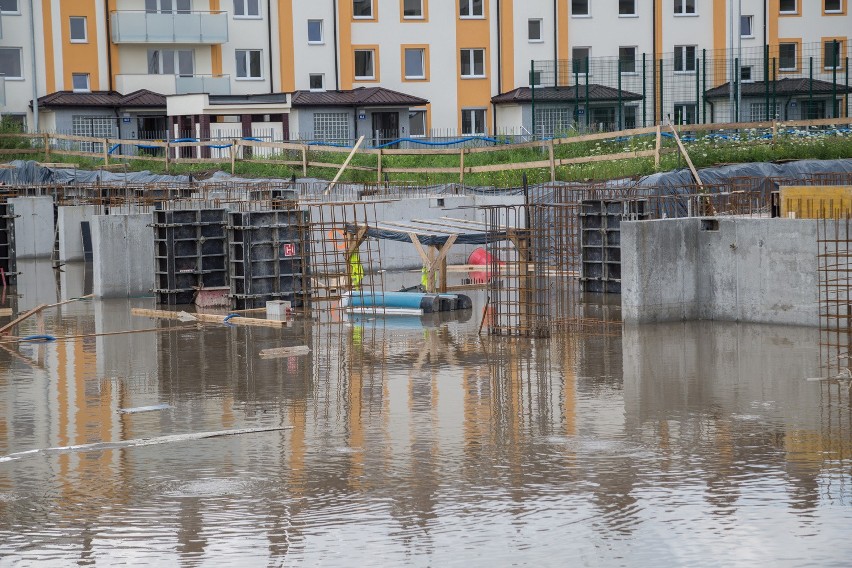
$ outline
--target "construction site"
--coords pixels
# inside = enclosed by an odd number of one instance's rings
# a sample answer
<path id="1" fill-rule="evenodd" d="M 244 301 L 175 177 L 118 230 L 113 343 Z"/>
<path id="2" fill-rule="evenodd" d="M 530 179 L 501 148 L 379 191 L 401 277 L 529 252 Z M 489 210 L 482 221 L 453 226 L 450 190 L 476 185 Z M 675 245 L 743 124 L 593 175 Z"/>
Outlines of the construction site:
<path id="1" fill-rule="evenodd" d="M 368 560 L 373 549 L 393 565 L 422 550 L 438 565 L 450 560 L 456 532 L 476 518 L 453 505 L 455 491 L 486 518 L 466 545 L 490 557 L 485 543 L 504 538 L 510 559 L 520 540 L 507 525 L 555 536 L 548 512 L 559 511 L 561 526 L 592 518 L 597 537 L 577 528 L 564 546 L 565 558 L 585 559 L 595 538 L 606 540 L 604 559 L 620 559 L 626 541 L 654 555 L 677 546 L 671 540 L 650 545 L 644 536 L 679 526 L 649 489 L 667 490 L 692 503 L 694 520 L 717 517 L 778 544 L 776 506 L 819 516 L 819 537 L 794 518 L 789 532 L 802 548 L 776 551 L 778 558 L 831 560 L 830 543 L 852 516 L 852 413 L 848 356 L 852 341 L 852 161 L 847 159 L 722 166 L 606 182 L 553 182 L 500 190 L 463 184 L 342 183 L 314 180 L 212 179 L 78 171 L 19 162 L 8 165 L 0 192 L 0 526 L 0 554 L 27 562 L 27 542 L 44 544 L 39 560 L 120 559 L 118 524 L 129 523 L 137 535 L 121 545 L 159 560 L 233 561 L 234 538 L 259 538 L 258 560 L 308 563 L 340 553 L 335 542 L 351 546 L 349 560 Z M 723 542 L 714 528 L 696 529 L 680 560 L 705 558 Z M 57 536 L 81 523 L 98 536 L 80 539 Z M 151 521 L 165 510 L 175 514 L 160 530 Z M 366 546 L 359 521 L 376 530 Z M 778 493 L 760 484 L 769 479 L 785 487 Z M 260 533 L 239 523 L 244 514 Z M 126 519 L 117 524 L 104 505 Z"/>

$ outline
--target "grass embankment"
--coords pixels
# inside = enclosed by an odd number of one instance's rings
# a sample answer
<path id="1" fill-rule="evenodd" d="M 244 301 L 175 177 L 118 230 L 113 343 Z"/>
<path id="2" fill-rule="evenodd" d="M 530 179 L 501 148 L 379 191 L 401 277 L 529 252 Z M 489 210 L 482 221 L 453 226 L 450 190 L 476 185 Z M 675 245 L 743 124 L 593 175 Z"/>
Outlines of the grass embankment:
<path id="1" fill-rule="evenodd" d="M 828 133 L 819 131 L 780 134 L 773 140 L 762 139 L 756 131 L 746 132 L 737 137 L 725 139 L 712 134 L 701 136 L 685 145 L 697 168 L 721 164 L 759 162 L 795 159 L 836 159 L 852 157 L 852 136 L 847 132 L 833 130 Z M 653 158 L 644 157 L 558 166 L 555 175 L 561 181 L 593 181 L 633 177 L 685 167 L 685 161 L 677 151 L 662 155 L 659 169 L 655 168 Z M 627 139 L 557 145 L 554 151 L 555 159 L 597 156 L 654 149 L 654 136 L 635 136 Z M 465 167 L 547 161 L 549 157 L 547 145 L 535 148 L 514 148 L 509 146 L 497 151 L 465 154 Z M 518 187 L 525 172 L 530 183 L 550 182 L 550 168 L 546 167 L 481 173 L 465 174 L 464 184 L 474 186 Z M 458 154 L 434 155 L 392 155 L 383 155 L 382 168 L 445 168 L 458 170 L 461 161 Z M 263 157 L 253 162 L 236 161 L 235 175 L 257 178 L 277 178 L 302 177 L 302 168 L 263 162 Z M 387 173 L 389 181 L 428 184 L 459 182 L 459 173 Z M 200 164 L 172 163 L 167 173 L 176 174 L 204 173 L 218 169 L 230 172 L 230 162 Z M 73 162 L 83 169 L 98 169 L 103 160 L 76 156 L 63 156 L 54 149 L 50 156 L 50 162 Z M 143 159 L 124 160 L 129 171 L 149 170 L 155 173 L 166 173 L 165 162 Z M 345 153 L 310 150 L 307 157 L 310 162 L 342 164 L 346 157 Z M 340 181 L 357 182 L 376 182 L 378 173 L 361 169 L 347 169 Z M 351 166 L 376 169 L 378 159 L 375 154 L 357 154 L 351 162 Z M 325 167 L 308 167 L 308 177 L 331 179 L 337 170 Z M 270 160 L 301 160 L 301 152 L 286 151 L 269 157 Z M 43 159 L 41 154 L 9 155 L 5 159 Z M 676 149 L 675 141 L 665 138 L 663 149 Z"/>

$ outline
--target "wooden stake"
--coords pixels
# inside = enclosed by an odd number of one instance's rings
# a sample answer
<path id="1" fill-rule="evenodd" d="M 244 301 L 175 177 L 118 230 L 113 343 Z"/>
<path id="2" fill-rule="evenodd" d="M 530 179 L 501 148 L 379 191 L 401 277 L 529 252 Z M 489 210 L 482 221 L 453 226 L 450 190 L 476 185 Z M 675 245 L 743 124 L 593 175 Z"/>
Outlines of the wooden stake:
<path id="1" fill-rule="evenodd" d="M 328 195 L 331 191 L 341 176 L 343 172 L 347 167 L 365 138 L 366 137 L 362 135 L 358 140 L 352 150 L 343 164 L 338 171 L 335 177 L 332 181 L 327 189 L 324 193 L 324 195 Z"/>
<path id="2" fill-rule="evenodd" d="M 238 140 L 233 138 L 231 145 L 229 149 L 230 151 L 231 173 L 233 176 L 235 173 L 235 169 L 236 155 Z"/>
<path id="3" fill-rule="evenodd" d="M 306 144 L 301 147 L 302 157 L 302 171 L 303 177 L 307 178 L 308 172 L 308 161 L 307 146 Z"/>
<path id="4" fill-rule="evenodd" d="M 381 148 L 378 150 L 377 161 L 377 181 L 380 185 L 382 181 L 383 152 Z"/>
<path id="5" fill-rule="evenodd" d="M 660 165 L 661 154 L 662 138 L 661 126 L 657 124 L 656 129 L 656 140 L 654 157 L 654 161 L 655 169 L 659 169 Z"/>
<path id="6" fill-rule="evenodd" d="M 458 182 L 462 185 L 464 184 L 465 164 L 465 154 L 466 152 L 464 147 L 460 151 L 460 170 L 459 174 L 460 182 Z"/>
<path id="7" fill-rule="evenodd" d="M 48 162 L 50 159 L 50 137 L 46 132 L 43 136 L 43 140 L 45 157 L 45 162 Z"/>
<path id="8" fill-rule="evenodd" d="M 548 146 L 550 165 L 551 181 L 552 183 L 556 181 L 556 166 L 555 161 L 554 142 L 551 138 L 548 143 Z"/>
<path id="9" fill-rule="evenodd" d="M 694 166 L 692 161 L 681 140 L 675 127 L 672 123 L 668 123 L 673 134 L 680 151 L 684 157 L 691 172 L 702 193 L 704 191 L 704 187 L 697 171 Z"/>
<path id="10" fill-rule="evenodd" d="M 109 165 L 109 141 L 108 139 L 104 139 L 103 144 L 103 154 L 104 166 Z"/>

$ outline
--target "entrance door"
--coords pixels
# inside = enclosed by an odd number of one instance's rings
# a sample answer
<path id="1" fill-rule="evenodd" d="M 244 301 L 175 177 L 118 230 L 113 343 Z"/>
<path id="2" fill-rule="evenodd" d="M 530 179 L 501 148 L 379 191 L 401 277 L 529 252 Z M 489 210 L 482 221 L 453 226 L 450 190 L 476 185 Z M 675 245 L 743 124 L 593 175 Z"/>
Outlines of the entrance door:
<path id="1" fill-rule="evenodd" d="M 372 117 L 372 123 L 373 145 L 376 146 L 395 140 L 399 138 L 399 114 L 396 112 L 373 112 Z"/>
<path id="2" fill-rule="evenodd" d="M 610 131 L 614 129 L 615 121 L 615 107 L 599 107 L 591 109 L 591 122 L 594 129 L 601 131 Z"/>
<path id="3" fill-rule="evenodd" d="M 806 100 L 803 102 L 804 116 L 804 120 L 814 120 L 826 118 L 826 100 L 818 100 L 810 101 Z"/>

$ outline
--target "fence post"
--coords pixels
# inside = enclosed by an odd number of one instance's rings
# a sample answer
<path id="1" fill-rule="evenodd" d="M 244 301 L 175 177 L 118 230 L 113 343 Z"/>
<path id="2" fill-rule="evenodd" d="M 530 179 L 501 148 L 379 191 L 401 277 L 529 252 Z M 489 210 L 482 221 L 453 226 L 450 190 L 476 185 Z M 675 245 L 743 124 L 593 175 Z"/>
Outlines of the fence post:
<path id="1" fill-rule="evenodd" d="M 464 184 L 465 157 L 466 149 L 461 147 L 460 152 L 460 184 Z"/>
<path id="2" fill-rule="evenodd" d="M 45 158 L 44 161 L 49 163 L 50 159 L 50 139 L 49 134 L 45 133 L 43 135 L 43 141 Z"/>
<path id="3" fill-rule="evenodd" d="M 377 183 L 381 184 L 382 180 L 383 160 L 383 149 L 379 147 L 377 158 Z"/>
<path id="4" fill-rule="evenodd" d="M 656 127 L 656 138 L 654 158 L 655 162 L 655 169 L 659 169 L 660 165 L 661 153 L 661 145 L 662 141 L 661 132 L 661 126 L 659 123 Z"/>
<path id="5" fill-rule="evenodd" d="M 103 154 L 104 166 L 108 166 L 109 164 L 109 139 L 104 139 L 103 146 Z"/>
<path id="6" fill-rule="evenodd" d="M 302 144 L 302 171 L 303 177 L 307 178 L 308 172 L 308 163 L 307 148 L 307 144 Z"/>
<path id="7" fill-rule="evenodd" d="M 171 155 L 170 141 L 166 139 L 165 154 L 165 169 L 167 173 L 169 172 L 170 168 L 170 162 L 171 158 L 170 153 Z"/>
<path id="8" fill-rule="evenodd" d="M 237 149 L 237 143 L 238 143 L 237 139 L 232 139 L 232 143 L 230 147 L 231 175 L 234 175 L 235 173 L 236 151 Z"/>
<path id="9" fill-rule="evenodd" d="M 554 148 L 555 144 L 552 138 L 548 143 L 549 158 L 550 164 L 551 181 L 552 183 L 556 181 L 556 176 L 555 153 Z"/>

